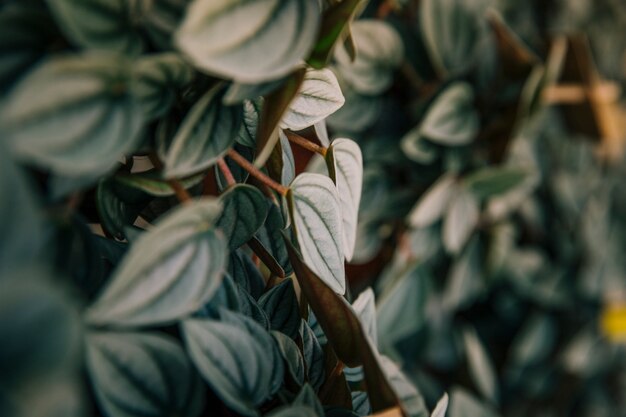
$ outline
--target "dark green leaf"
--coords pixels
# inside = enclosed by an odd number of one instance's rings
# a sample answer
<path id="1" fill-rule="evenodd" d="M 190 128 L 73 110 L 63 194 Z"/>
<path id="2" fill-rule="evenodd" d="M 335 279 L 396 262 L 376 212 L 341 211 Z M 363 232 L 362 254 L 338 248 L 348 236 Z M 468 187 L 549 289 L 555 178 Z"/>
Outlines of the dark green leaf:
<path id="1" fill-rule="evenodd" d="M 293 270 L 289 260 L 287 250 L 284 242 L 282 238 L 281 232 L 286 227 L 286 223 L 280 208 L 272 202 L 268 202 L 269 210 L 265 223 L 258 231 L 256 236 L 283 269 L 286 275 L 290 275 Z"/>
<path id="2" fill-rule="evenodd" d="M 522 169 L 501 167 L 503 168 L 485 168 L 477 171 L 465 177 L 464 181 L 467 186 L 478 199 L 484 199 L 500 195 L 512 190 L 519 185 L 523 183 L 528 176 L 527 171 Z"/>
<path id="3" fill-rule="evenodd" d="M 220 196 L 223 206 L 223 210 L 221 215 L 216 224 L 224 233 L 228 241 L 229 250 L 234 250 L 250 240 L 260 227 L 264 224 L 268 211 L 268 206 L 264 195 L 256 188 L 252 186 L 243 184 L 238 184 Z"/>
<path id="4" fill-rule="evenodd" d="M 318 390 L 324 381 L 325 376 L 324 363 L 324 352 L 318 340 L 313 331 L 309 326 L 306 321 L 302 320 L 301 335 L 303 355 L 307 370 L 307 378 L 312 387 L 316 390 Z"/>
<path id="5" fill-rule="evenodd" d="M 299 312 L 299 306 L 292 280 L 288 278 L 272 288 L 264 294 L 259 300 L 259 305 L 267 314 L 270 320 L 271 329 L 279 331 L 294 339 L 298 334 L 300 328 L 301 320 Z"/>
<path id="6" fill-rule="evenodd" d="M 276 341 L 279 350 L 289 373 L 294 382 L 301 386 L 304 382 L 305 376 L 305 368 L 302 356 L 296 343 L 288 336 L 278 331 L 272 331 L 271 334 Z"/>

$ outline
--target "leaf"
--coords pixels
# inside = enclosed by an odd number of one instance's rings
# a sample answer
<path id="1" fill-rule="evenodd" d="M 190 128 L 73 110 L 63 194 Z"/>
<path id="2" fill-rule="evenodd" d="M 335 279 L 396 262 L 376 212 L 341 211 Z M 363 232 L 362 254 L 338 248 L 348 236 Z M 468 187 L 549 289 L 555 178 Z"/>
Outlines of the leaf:
<path id="1" fill-rule="evenodd" d="M 473 328 L 468 327 L 463 330 L 463 338 L 465 346 L 470 374 L 474 382 L 483 396 L 493 403 L 497 403 L 498 399 L 498 388 L 496 376 L 493 365 L 485 349 Z"/>
<path id="2" fill-rule="evenodd" d="M 427 417 L 428 415 L 424 400 L 420 392 L 412 385 L 404 374 L 396 364 L 385 356 L 381 356 L 379 360 L 382 366 L 383 371 L 402 405 L 406 415 L 410 417 Z"/>
<path id="3" fill-rule="evenodd" d="M 296 131 L 302 130 L 315 124 L 323 120 L 342 106 L 345 101 L 338 82 L 333 72 L 328 69 L 316 70 L 308 69 L 305 74 L 304 79 L 300 87 L 298 92 L 289 106 L 281 122 L 282 129 L 289 129 Z"/>
<path id="4" fill-rule="evenodd" d="M 175 44 L 201 70 L 226 78 L 248 83 L 256 83 L 276 79 L 286 75 L 297 67 L 313 45 L 319 24 L 321 12 L 319 2 L 307 0 L 264 0 L 252 2 L 241 0 L 226 0 L 212 1 L 194 0 L 188 7 L 186 15 L 175 36 Z"/>
<path id="5" fill-rule="evenodd" d="M 332 141 L 327 153 L 326 158 L 330 175 L 336 185 L 340 201 L 341 212 L 343 223 L 343 248 L 346 259 L 350 261 L 354 253 L 356 242 L 359 207 L 360 203 L 363 179 L 363 160 L 360 148 L 355 142 L 349 139 L 340 138 Z"/>
<path id="6" fill-rule="evenodd" d="M 230 105 L 237 104 L 247 101 L 254 101 L 273 92 L 282 86 L 286 80 L 287 76 L 279 79 L 261 83 L 248 84 L 235 82 L 232 82 L 228 88 L 223 100 L 224 104 Z"/>
<path id="7" fill-rule="evenodd" d="M 227 251 L 224 239 L 214 230 L 213 225 L 221 210 L 221 205 L 213 199 L 205 198 L 177 208 L 160 220 L 154 228 L 142 234 L 132 246 L 122 262 L 115 270 L 109 284 L 86 313 L 87 322 L 94 325 L 110 324 L 128 326 L 150 325 L 171 322 L 199 309 L 217 290 L 226 266 Z"/>
<path id="8" fill-rule="evenodd" d="M 340 37 L 360 7 L 366 3 L 364 0 L 343 0 L 345 1 L 335 2 L 328 7 L 324 11 L 318 37 L 312 52 L 307 61 L 313 68 L 321 69 L 327 66 L 332 55 L 335 47 Z"/>
<path id="9" fill-rule="evenodd" d="M 449 399 L 448 395 L 449 394 L 445 393 L 444 394 L 437 403 L 432 413 L 431 412 L 431 417 L 445 417 L 446 412 L 448 407 Z"/>
<path id="10" fill-rule="evenodd" d="M 302 342 L 302 349 L 304 361 L 307 369 L 307 377 L 309 382 L 314 389 L 318 391 L 324 380 L 325 376 L 324 363 L 324 353 L 319 341 L 313 331 L 309 326 L 306 321 L 303 320 L 301 326 L 300 335 Z"/>
<path id="11" fill-rule="evenodd" d="M 421 127 L 418 125 L 402 137 L 400 144 L 401 148 L 404 153 L 410 160 L 426 165 L 433 163 L 439 155 L 439 152 L 436 146 L 429 141 L 421 134 L 420 129 Z"/>
<path id="12" fill-rule="evenodd" d="M 290 258 L 301 289 L 337 356 L 346 365 L 352 367 L 363 365 L 365 380 L 373 411 L 380 411 L 398 405 L 398 400 L 384 375 L 370 341 L 366 336 L 356 315 L 348 303 L 314 273 L 306 264 L 290 241 L 285 237 Z"/>
<path id="13" fill-rule="evenodd" d="M 366 335 L 374 347 L 377 346 L 376 313 L 374 294 L 373 290 L 369 287 L 361 293 L 353 303 L 352 306 L 364 330 Z M 362 367 L 350 368 L 348 367 L 343 369 L 347 381 L 352 382 L 356 382 L 363 379 L 363 372 Z"/>
<path id="14" fill-rule="evenodd" d="M 351 391 L 352 399 L 352 407 L 355 413 L 360 416 L 367 416 L 371 414 L 371 408 L 368 397 L 366 392 L 362 391 Z"/>
<path id="15" fill-rule="evenodd" d="M 115 182 L 110 180 L 101 180 L 96 191 L 96 206 L 102 227 L 117 239 L 121 240 L 125 238 L 125 228 L 133 224 L 141 212 L 150 201 L 150 197 L 137 190 L 131 189 L 130 192 L 120 192 L 119 187 L 115 187 Z"/>
<path id="16" fill-rule="evenodd" d="M 324 409 L 315 391 L 309 383 L 305 383 L 300 391 L 294 400 L 292 404 L 295 405 L 303 405 L 311 408 L 320 416 L 324 416 Z"/>
<path id="17" fill-rule="evenodd" d="M 335 58 L 338 72 L 341 74 L 341 78 L 358 92 L 367 95 L 373 95 L 380 94 L 391 86 L 395 68 L 399 67 L 404 58 L 404 46 L 399 34 L 390 24 L 380 20 L 370 19 L 361 19 L 354 22 L 351 26 L 351 34 L 356 47 L 356 59 L 352 60 L 344 45 L 339 45 L 335 51 Z"/>
<path id="18" fill-rule="evenodd" d="M 420 134 L 430 140 L 440 145 L 451 146 L 467 145 L 472 141 L 478 132 L 480 125 L 479 118 L 474 108 L 474 92 L 469 84 L 460 81 L 453 83 L 446 87 L 444 91 L 436 97 L 434 102 L 430 106 L 419 128 Z"/>
<path id="19" fill-rule="evenodd" d="M 230 255 L 230 260 L 228 264 L 228 269 L 229 273 L 235 282 L 247 292 L 255 299 L 258 299 L 262 294 L 266 285 L 263 277 L 257 267 L 247 254 L 245 254 L 241 249 L 236 251 L 232 251 Z"/>
<path id="20" fill-rule="evenodd" d="M 211 320 L 187 320 L 183 321 L 183 335 L 192 360 L 205 380 L 224 403 L 234 411 L 242 415 L 252 417 L 260 415 L 256 408 L 264 402 L 272 393 L 273 370 L 283 371 L 282 361 L 276 360 L 274 340 L 259 326 L 253 334 L 247 328 L 230 323 L 224 323 Z"/>
<path id="21" fill-rule="evenodd" d="M 448 417 L 496 417 L 497 413 L 492 409 L 479 401 L 464 389 L 459 387 L 453 387 L 450 396 L 450 405 L 448 409 Z"/>
<path id="22" fill-rule="evenodd" d="M 147 194 L 157 197 L 165 197 L 174 195 L 175 191 L 167 181 L 162 177 L 161 173 L 156 170 L 152 170 L 134 174 L 119 174 L 115 175 L 114 180 L 119 183 L 132 188 L 142 191 Z M 204 174 L 200 174 L 190 177 L 178 180 L 183 188 L 188 189 L 197 185 L 204 179 Z"/>
<path id="23" fill-rule="evenodd" d="M 341 88 L 345 98 L 345 105 L 328 117 L 327 122 L 330 127 L 338 131 L 351 132 L 360 132 L 370 127 L 378 121 L 382 117 L 384 103 L 381 97 L 377 96 L 369 96 L 360 94 L 352 88 Z"/>
<path id="24" fill-rule="evenodd" d="M 219 86 L 211 89 L 198 100 L 189 111 L 180 125 L 164 157 L 164 175 L 168 178 L 185 177 L 203 170 L 214 164 L 232 146 L 241 127 L 242 115 L 241 106 L 224 106 L 221 101 L 225 90 Z"/>
<path id="25" fill-rule="evenodd" d="M 120 156 L 131 152 L 138 146 L 140 138 L 139 134 L 143 124 L 142 108 L 133 98 L 129 64 L 123 57 L 107 55 L 78 55 L 51 58 L 24 77 L 12 90 L 0 112 L 0 121 L 8 144 L 19 158 L 51 170 L 57 174 L 70 176 L 95 175 L 103 174 L 115 166 Z"/>
<path id="26" fill-rule="evenodd" d="M 267 414 L 267 417 L 322 417 L 324 414 L 319 414 L 312 408 L 308 406 L 302 405 L 292 405 L 290 406 L 286 406 L 280 407 Z"/>
<path id="27" fill-rule="evenodd" d="M 200 414 L 204 406 L 203 388 L 200 379 L 182 349 L 174 339 L 155 333 L 127 333 L 93 332 L 88 335 L 86 354 L 87 366 L 99 405 L 106 414 L 124 417 L 185 415 L 192 417 Z"/>
<path id="28" fill-rule="evenodd" d="M 294 382 L 300 386 L 304 383 L 305 377 L 305 368 L 303 360 L 298 347 L 292 338 L 278 331 L 273 331 L 270 333 L 277 343 L 278 348 L 289 373 Z"/>
<path id="29" fill-rule="evenodd" d="M 484 199 L 504 194 L 513 189 L 524 182 L 528 177 L 526 170 L 516 168 L 498 167 L 491 167 L 481 169 L 467 176 L 464 180 L 466 185 L 473 194 L 479 199 Z"/>
<path id="30" fill-rule="evenodd" d="M 464 187 L 457 187 L 456 193 L 451 200 L 443 224 L 443 235 L 442 237 L 444 246 L 448 252 L 454 254 L 459 253 L 471 235 L 479 220 L 480 213 L 478 203 L 473 195 Z"/>
<path id="31" fill-rule="evenodd" d="M 281 184 L 286 186 L 292 182 L 296 175 L 296 171 L 295 160 L 291 146 L 290 142 L 285 134 L 282 130 L 279 130 L 279 135 L 280 145 L 282 157 L 282 163 L 281 176 L 280 180 Z"/>
<path id="32" fill-rule="evenodd" d="M 340 202 L 336 187 L 329 178 L 319 174 L 303 173 L 296 177 L 290 186 L 288 196 L 289 208 L 297 239 L 304 260 L 311 269 L 319 276 L 337 293 L 344 294 L 346 289 L 344 264 L 343 231 Z"/>
<path id="33" fill-rule="evenodd" d="M 409 224 L 413 227 L 424 228 L 431 225 L 443 217 L 451 200 L 456 192 L 455 179 L 455 175 L 444 174 L 423 194 L 409 214 L 408 218 Z"/>
<path id="34" fill-rule="evenodd" d="M 292 279 L 286 279 L 272 288 L 260 297 L 259 301 L 259 305 L 267 314 L 270 320 L 271 329 L 281 332 L 293 339 L 295 339 L 299 332 L 301 321 L 299 310 L 299 306 Z"/>
<path id="35" fill-rule="evenodd" d="M 277 262 L 281 266 L 284 271 L 285 275 L 290 275 L 293 271 L 292 267 L 289 261 L 287 250 L 284 242 L 282 238 L 281 231 L 286 227 L 286 223 L 280 208 L 272 202 L 268 201 L 269 211 L 264 225 L 258 231 L 256 236 Z"/>
<path id="36" fill-rule="evenodd" d="M 146 119 L 151 120 L 161 116 L 169 110 L 180 91 L 191 82 L 193 75 L 193 71 L 183 60 L 180 56 L 174 53 L 162 53 L 154 55 L 148 55 L 137 60 L 134 69 L 134 73 L 137 78 L 137 83 L 134 93 L 138 100 L 144 108 Z"/>
<path id="37" fill-rule="evenodd" d="M 447 309 L 453 311 L 471 304 L 481 291 L 483 286 L 481 280 L 480 249 L 478 239 L 474 238 L 469 243 L 460 257 L 453 265 L 450 270 L 448 277 L 448 282 L 443 297 L 443 302 Z"/>
<path id="38" fill-rule="evenodd" d="M 245 100 L 243 103 L 243 122 L 241 126 L 239 134 L 236 139 L 238 143 L 251 148 L 256 148 L 256 134 L 258 127 L 260 115 L 263 101 L 260 98 L 255 100 Z"/>
<path id="39" fill-rule="evenodd" d="M 228 240 L 228 245 L 230 250 L 234 250 L 241 246 L 253 237 L 259 228 L 264 224 L 268 211 L 268 206 L 264 195 L 256 188 L 252 186 L 244 184 L 237 184 L 220 196 L 223 206 L 223 210 L 221 215 L 216 224 L 216 227 L 221 229 L 224 233 Z"/>

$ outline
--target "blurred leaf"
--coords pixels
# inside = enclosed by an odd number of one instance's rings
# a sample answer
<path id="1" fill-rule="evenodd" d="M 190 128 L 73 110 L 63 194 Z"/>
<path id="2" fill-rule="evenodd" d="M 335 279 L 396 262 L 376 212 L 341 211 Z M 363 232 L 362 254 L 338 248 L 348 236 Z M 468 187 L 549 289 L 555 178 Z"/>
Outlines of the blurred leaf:
<path id="1" fill-rule="evenodd" d="M 134 417 L 139 415 L 146 416 L 167 416 L 179 414 L 192 417 L 200 415 L 204 405 L 204 401 L 201 381 L 183 350 L 176 341 L 168 337 L 154 333 L 129 333 L 91 332 L 87 338 L 87 366 L 100 407 L 109 415 Z"/>
<path id="2" fill-rule="evenodd" d="M 478 239 L 474 238 L 469 243 L 461 255 L 453 264 L 448 275 L 448 280 L 443 298 L 444 304 L 448 309 L 453 310 L 464 307 L 471 303 L 483 288 L 481 274 L 480 249 Z"/>
<path id="3" fill-rule="evenodd" d="M 74 55 L 51 58 L 25 76 L 12 90 L 8 98 L 9 106 L 4 105 L 0 111 L 0 119 L 7 142 L 19 157 L 62 175 L 73 176 L 104 174 L 116 165 L 120 156 L 131 152 L 138 146 L 140 138 L 139 132 L 143 124 L 143 111 L 132 95 L 133 88 L 129 64 L 123 57 L 112 55 Z"/>
<path id="4" fill-rule="evenodd" d="M 302 130 L 315 124 L 321 121 L 341 107 L 344 103 L 344 98 L 337 80 L 333 72 L 327 69 L 317 70 L 308 69 L 305 74 L 303 81 L 299 88 L 298 92 L 285 113 L 281 122 L 281 128 L 296 131 Z"/>
<path id="5" fill-rule="evenodd" d="M 396 364 L 385 356 L 379 358 L 384 373 L 401 403 L 406 415 L 410 417 L 427 417 L 428 413 L 422 396 L 420 393 L 407 378 Z M 396 415 L 404 415 L 399 409 Z"/>
<path id="6" fill-rule="evenodd" d="M 296 234 L 298 244 L 305 262 L 314 271 L 337 293 L 344 294 L 346 289 L 344 265 L 343 232 L 340 201 L 336 187 L 329 178 L 318 174 L 302 173 L 292 182 L 288 195 L 289 207 Z"/>
<path id="7" fill-rule="evenodd" d="M 499 395 L 497 382 L 498 383 L 493 364 L 489 357 L 487 352 L 473 328 L 466 327 L 463 332 L 463 337 L 468 363 L 470 374 L 474 382 L 483 396 L 493 403 L 497 403 Z"/>
<path id="8" fill-rule="evenodd" d="M 452 197 L 443 224 L 443 233 L 442 237 L 444 246 L 449 253 L 456 254 L 460 252 L 467 242 L 478 223 L 480 214 L 478 203 L 473 195 L 465 187 L 457 187 L 456 192 Z"/>
<path id="9" fill-rule="evenodd" d="M 445 417 L 446 412 L 448 407 L 449 399 L 448 395 L 449 394 L 445 393 L 444 394 L 441 398 L 437 403 L 430 417 Z"/>
<path id="10" fill-rule="evenodd" d="M 336 184 L 339 197 L 343 224 L 343 249 L 346 260 L 350 261 L 354 253 L 356 243 L 357 233 L 358 215 L 361 196 L 363 177 L 363 160 L 360 148 L 355 142 L 349 139 L 340 138 L 332 141 L 328 149 L 326 156 L 330 176 Z"/>
<path id="11" fill-rule="evenodd" d="M 230 250 L 234 250 L 241 246 L 253 237 L 260 227 L 264 224 L 268 211 L 268 206 L 264 195 L 256 188 L 252 186 L 244 184 L 238 184 L 225 192 L 220 197 L 223 207 L 222 213 L 217 221 L 215 226 L 221 229 L 228 240 L 228 245 Z"/>
<path id="12" fill-rule="evenodd" d="M 455 184 L 456 181 L 454 175 L 444 174 L 425 192 L 409 214 L 409 222 L 411 226 L 422 228 L 429 226 L 443 217 L 447 210 L 449 203 L 456 193 L 457 188 Z"/>
<path id="13" fill-rule="evenodd" d="M 144 192 L 147 194 L 158 197 L 164 197 L 171 196 L 175 194 L 174 190 L 157 169 L 134 174 L 119 174 L 115 175 L 114 180 L 126 186 L 131 187 Z M 179 180 L 180 184 L 183 188 L 188 189 L 200 183 L 204 178 L 204 174 L 200 174 Z"/>
<path id="14" fill-rule="evenodd" d="M 256 137 L 262 105 L 262 100 L 258 98 L 254 100 L 247 100 L 243 101 L 243 122 L 241 126 L 239 134 L 235 140 L 242 145 L 252 148 L 256 148 Z"/>
<path id="15" fill-rule="evenodd" d="M 286 75 L 298 66 L 313 45 L 320 21 L 320 6 L 318 1 L 300 0 L 284 1 L 264 0 L 251 3 L 241 0 L 224 0 L 213 2 L 193 0 L 188 7 L 186 15 L 175 36 L 176 46 L 189 57 L 200 70 L 248 83 L 255 83 L 279 78 Z"/>
<path id="16" fill-rule="evenodd" d="M 324 414 L 318 414 L 314 409 L 304 405 L 291 405 L 278 408 L 267 414 L 267 417 L 322 417 Z"/>
<path id="17" fill-rule="evenodd" d="M 478 199 L 484 199 L 500 195 L 510 191 L 519 185 L 523 183 L 528 176 L 526 171 L 522 169 L 512 168 L 490 168 L 481 169 L 472 173 L 464 178 L 465 184 Z"/>
<path id="18" fill-rule="evenodd" d="M 279 331 L 273 331 L 270 333 L 277 343 L 278 349 L 286 365 L 286 368 L 294 382 L 301 386 L 305 380 L 305 366 L 300 352 L 298 347 L 292 338 Z"/>
<path id="19" fill-rule="evenodd" d="M 374 294 L 373 289 L 369 288 L 360 294 L 358 298 L 351 304 L 361 324 L 366 335 L 374 347 L 377 346 L 377 338 L 378 338 L 376 326 L 376 312 Z M 348 382 L 355 382 L 363 379 L 363 371 L 362 367 L 351 368 L 348 367 L 344 368 L 344 373 Z"/>
<path id="20" fill-rule="evenodd" d="M 271 329 L 281 332 L 293 339 L 298 335 L 301 322 L 297 297 L 293 285 L 293 281 L 289 277 L 262 295 L 259 300 L 259 305 L 267 314 L 270 321 Z"/>
<path id="21" fill-rule="evenodd" d="M 492 409 L 480 402 L 465 390 L 459 387 L 453 387 L 450 396 L 450 405 L 448 409 L 448 417 L 496 417 L 497 415 Z"/>
<path id="22" fill-rule="evenodd" d="M 212 226 L 221 211 L 221 205 L 213 199 L 207 198 L 177 208 L 159 221 L 154 229 L 144 233 L 132 245 L 129 252 L 114 273 L 109 284 L 86 313 L 88 322 L 95 325 L 111 324 L 126 326 L 138 326 L 171 322 L 200 308 L 217 290 L 225 268 L 226 258 L 226 244 Z"/>
<path id="23" fill-rule="evenodd" d="M 309 383 L 305 383 L 293 402 L 293 405 L 302 405 L 307 406 L 313 409 L 320 416 L 324 416 L 324 409 L 317 395 Z"/>
<path id="24" fill-rule="evenodd" d="M 102 180 L 98 185 L 96 192 L 96 205 L 101 223 L 103 228 L 120 241 L 125 238 L 125 229 L 133 224 L 141 212 L 147 205 L 151 198 L 137 189 L 124 189 L 116 185 L 114 181 L 110 180 Z"/>

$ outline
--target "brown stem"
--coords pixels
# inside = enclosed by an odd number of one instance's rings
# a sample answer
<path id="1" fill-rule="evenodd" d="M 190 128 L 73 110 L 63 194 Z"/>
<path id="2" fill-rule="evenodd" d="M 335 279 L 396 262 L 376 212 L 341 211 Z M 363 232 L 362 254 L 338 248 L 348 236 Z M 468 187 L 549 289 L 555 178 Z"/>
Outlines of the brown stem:
<path id="1" fill-rule="evenodd" d="M 285 129 L 285 133 L 289 141 L 296 144 L 301 147 L 315 153 L 317 153 L 325 157 L 327 152 L 327 148 L 316 144 L 310 141 L 295 133 Z"/>
<path id="2" fill-rule="evenodd" d="M 269 270 L 276 276 L 280 278 L 284 278 L 285 274 L 284 270 L 256 237 L 252 237 L 247 243 L 250 248 L 258 257 Z"/>
<path id="3" fill-rule="evenodd" d="M 220 157 L 217 161 L 218 166 L 226 181 L 229 187 L 233 186 L 237 183 L 230 169 L 226 163 L 223 157 Z"/>
<path id="4" fill-rule="evenodd" d="M 259 181 L 269 187 L 273 189 L 283 196 L 287 194 L 288 188 L 278 183 L 262 172 L 258 169 L 251 163 L 233 149 L 229 149 L 228 156 L 251 175 Z"/>
<path id="5" fill-rule="evenodd" d="M 182 185 L 178 180 L 170 179 L 166 180 L 167 184 L 171 187 L 179 201 L 182 203 L 189 203 L 192 199 L 192 198 L 186 189 Z M 163 167 L 162 163 L 156 154 L 152 153 L 148 155 L 151 162 L 157 170 L 161 171 Z"/>

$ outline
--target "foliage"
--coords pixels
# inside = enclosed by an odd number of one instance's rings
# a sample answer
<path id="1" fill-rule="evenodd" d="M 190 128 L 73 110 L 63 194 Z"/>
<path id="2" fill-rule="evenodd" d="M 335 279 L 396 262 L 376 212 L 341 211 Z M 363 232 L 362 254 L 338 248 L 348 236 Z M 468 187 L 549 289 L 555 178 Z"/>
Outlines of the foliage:
<path id="1" fill-rule="evenodd" d="M 0 415 L 5 416 L 311 416 L 429 416 L 616 415 L 626 404 L 611 392 L 620 388 L 626 363 L 620 344 L 625 265 L 620 258 L 626 209 L 620 196 L 622 168 L 596 157 L 589 142 L 573 136 L 561 114 L 543 100 L 544 92 L 558 80 L 564 56 L 548 44 L 547 34 L 578 24 L 590 26 L 592 46 L 611 39 L 614 54 L 623 53 L 611 35 L 593 25 L 624 21 L 625 9 L 608 0 L 590 22 L 578 8 L 551 2 L 550 10 L 535 2 L 476 0 L 7 0 L 0 2 L 0 318 Z M 624 83 L 617 59 L 599 59 L 600 70 Z"/>

